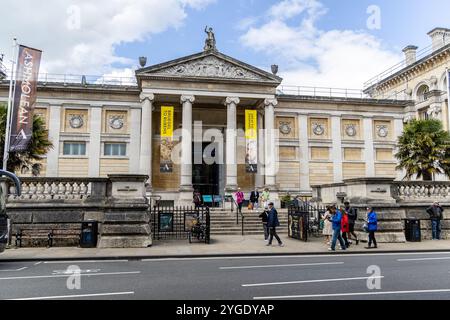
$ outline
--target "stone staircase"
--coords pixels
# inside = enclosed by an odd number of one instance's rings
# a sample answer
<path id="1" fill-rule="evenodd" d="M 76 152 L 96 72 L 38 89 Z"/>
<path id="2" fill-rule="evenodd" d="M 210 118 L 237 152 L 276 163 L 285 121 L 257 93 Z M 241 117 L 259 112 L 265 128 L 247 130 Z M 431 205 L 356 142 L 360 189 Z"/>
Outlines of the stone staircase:
<path id="1" fill-rule="evenodd" d="M 211 236 L 218 235 L 241 235 L 242 233 L 241 218 L 239 214 L 239 224 L 236 223 L 236 212 L 232 213 L 231 210 L 215 209 L 211 209 L 210 215 L 211 219 Z M 250 211 L 243 208 L 244 220 L 244 235 L 264 235 L 261 219 L 258 217 L 261 211 Z M 277 230 L 277 233 L 283 234 L 287 234 L 288 230 L 288 215 L 287 210 L 279 209 L 278 212 L 278 217 L 280 222 L 280 226 Z"/>

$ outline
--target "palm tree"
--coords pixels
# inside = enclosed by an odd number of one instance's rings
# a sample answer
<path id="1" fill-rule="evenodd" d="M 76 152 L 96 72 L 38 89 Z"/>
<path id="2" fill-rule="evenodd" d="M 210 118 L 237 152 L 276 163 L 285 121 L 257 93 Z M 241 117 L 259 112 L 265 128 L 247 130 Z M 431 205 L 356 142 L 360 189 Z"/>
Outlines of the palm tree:
<path id="1" fill-rule="evenodd" d="M 449 132 L 443 130 L 443 126 L 441 121 L 434 119 L 428 120 L 414 120 L 405 126 L 404 131 L 398 142 L 398 152 L 395 156 L 399 161 L 398 170 L 406 169 L 406 174 L 405 179 L 410 180 L 415 176 L 419 179 L 421 178 L 425 181 L 432 181 L 435 174 L 444 174 L 450 177 L 450 136 Z"/>
<path id="2" fill-rule="evenodd" d="M 53 146 L 52 142 L 48 139 L 48 131 L 45 127 L 45 123 L 43 119 L 35 115 L 33 119 L 33 133 L 32 138 L 26 150 L 22 152 L 10 152 L 8 163 L 8 171 L 15 172 L 20 172 L 25 168 L 30 169 L 33 176 L 39 175 L 42 168 L 41 162 L 42 158 Z M 3 157 L 7 116 L 7 108 L 5 104 L 0 104 L 0 165 L 3 165 Z"/>

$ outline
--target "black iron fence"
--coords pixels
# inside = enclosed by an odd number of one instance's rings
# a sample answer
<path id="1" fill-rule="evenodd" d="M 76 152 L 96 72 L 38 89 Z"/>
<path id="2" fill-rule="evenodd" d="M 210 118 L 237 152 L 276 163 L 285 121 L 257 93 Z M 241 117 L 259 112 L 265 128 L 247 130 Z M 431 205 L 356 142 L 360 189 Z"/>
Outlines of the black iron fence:
<path id="1" fill-rule="evenodd" d="M 190 234 L 192 235 L 193 230 L 198 230 L 200 226 L 203 232 L 202 239 L 206 243 L 210 243 L 210 211 L 208 207 L 201 207 L 197 208 L 189 207 L 176 207 L 170 206 L 166 207 L 160 206 L 151 207 L 150 223 L 152 228 L 152 236 L 154 240 L 184 240 L 190 239 Z"/>
<path id="2" fill-rule="evenodd" d="M 304 241 L 308 241 L 308 237 L 314 236 L 315 237 L 320 237 L 322 230 L 322 223 L 321 225 L 322 216 L 325 212 L 327 208 L 319 206 L 314 206 L 308 203 L 304 203 L 300 206 L 296 205 L 289 206 L 288 211 L 288 233 L 289 237 L 300 240 Z"/>

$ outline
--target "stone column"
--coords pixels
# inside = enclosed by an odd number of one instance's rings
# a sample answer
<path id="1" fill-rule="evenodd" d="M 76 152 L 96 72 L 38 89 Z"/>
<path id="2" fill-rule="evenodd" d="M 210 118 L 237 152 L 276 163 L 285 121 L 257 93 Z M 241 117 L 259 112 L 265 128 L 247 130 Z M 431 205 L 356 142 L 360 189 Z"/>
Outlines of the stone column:
<path id="1" fill-rule="evenodd" d="M 331 120 L 331 126 L 333 131 L 332 140 L 332 151 L 333 165 L 334 179 L 334 183 L 338 183 L 343 181 L 342 155 L 342 151 L 341 128 L 341 118 L 338 116 L 333 116 Z"/>
<path id="2" fill-rule="evenodd" d="M 140 157 L 141 133 L 141 110 L 133 107 L 130 111 L 130 120 L 129 122 L 130 126 L 129 130 L 130 134 L 130 141 L 128 149 L 129 165 L 129 174 L 139 174 L 140 161 Z"/>
<path id="3" fill-rule="evenodd" d="M 276 145 L 276 138 L 274 113 L 274 109 L 278 102 L 276 99 L 266 99 L 264 103 L 265 105 L 265 180 L 266 186 L 271 190 L 276 190 L 276 178 L 278 163 L 277 164 L 278 156 L 278 149 Z"/>
<path id="4" fill-rule="evenodd" d="M 308 115 L 299 115 L 299 128 L 300 150 L 300 189 L 302 193 L 308 193 L 311 191 L 310 180 L 310 173 L 309 150 L 309 146 L 308 123 Z"/>
<path id="5" fill-rule="evenodd" d="M 182 126 L 181 159 L 180 170 L 181 168 L 180 181 L 180 202 L 192 204 L 193 185 L 192 187 L 192 119 L 192 105 L 195 101 L 195 97 L 191 95 L 181 95 L 182 111 Z"/>
<path id="6" fill-rule="evenodd" d="M 90 129 L 89 152 L 89 167 L 88 172 L 89 176 L 94 178 L 100 176 L 100 168 L 101 146 L 101 141 L 102 119 L 102 106 L 91 106 L 90 113 Z"/>
<path id="7" fill-rule="evenodd" d="M 142 106 L 141 115 L 141 132 L 140 151 L 140 155 L 139 168 L 140 174 L 149 176 L 149 179 L 147 183 L 147 189 L 151 191 L 152 181 L 152 114 L 153 110 L 154 94 L 144 94 L 143 92 L 140 96 Z"/>
<path id="8" fill-rule="evenodd" d="M 363 122 L 364 134 L 365 146 L 364 155 L 364 159 L 366 162 L 366 177 L 375 177 L 375 162 L 374 149 L 373 134 L 374 130 L 373 125 L 373 118 L 364 118 Z"/>
<path id="9" fill-rule="evenodd" d="M 258 112 L 258 170 L 255 181 L 255 185 L 258 190 L 260 190 L 264 187 L 265 183 L 264 156 L 265 158 L 264 139 L 264 129 L 263 131 L 264 125 L 263 127 L 264 121 L 264 116 L 262 112 Z"/>
<path id="10" fill-rule="evenodd" d="M 394 122 L 394 128 L 395 138 L 396 140 L 402 135 L 404 126 L 403 119 L 395 119 Z M 397 180 L 402 181 L 406 174 L 406 170 L 397 170 Z M 396 153 L 398 152 L 398 148 L 397 147 L 394 149 L 394 153 Z"/>
<path id="11" fill-rule="evenodd" d="M 53 142 L 54 146 L 47 154 L 47 162 L 46 177 L 57 177 L 59 172 L 59 163 L 60 143 L 61 121 L 61 106 L 57 105 L 49 107 L 50 114 L 49 117 L 49 139 Z"/>
<path id="12" fill-rule="evenodd" d="M 228 97 L 225 102 L 225 104 L 227 107 L 227 118 L 226 141 L 226 186 L 225 188 L 227 192 L 232 192 L 236 191 L 238 187 L 237 180 L 237 160 L 236 151 L 237 129 L 237 106 L 240 102 L 240 99 L 237 97 Z"/>

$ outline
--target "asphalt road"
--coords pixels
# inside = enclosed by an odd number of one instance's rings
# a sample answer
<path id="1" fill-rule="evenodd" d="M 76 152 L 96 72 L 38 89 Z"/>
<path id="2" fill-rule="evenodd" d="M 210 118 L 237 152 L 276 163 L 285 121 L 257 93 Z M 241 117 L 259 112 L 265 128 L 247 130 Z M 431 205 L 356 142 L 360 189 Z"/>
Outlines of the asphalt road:
<path id="1" fill-rule="evenodd" d="M 450 252 L 446 253 L 384 254 L 308 256 L 180 259 L 97 261 L 70 261 L 56 262 L 48 261 L 0 263 L 0 299 L 26 299 L 30 300 L 75 299 L 108 300 L 112 299 L 189 300 L 235 300 L 342 299 L 346 300 L 375 299 L 415 299 L 450 300 Z M 74 272 L 67 271 L 71 265 Z"/>

